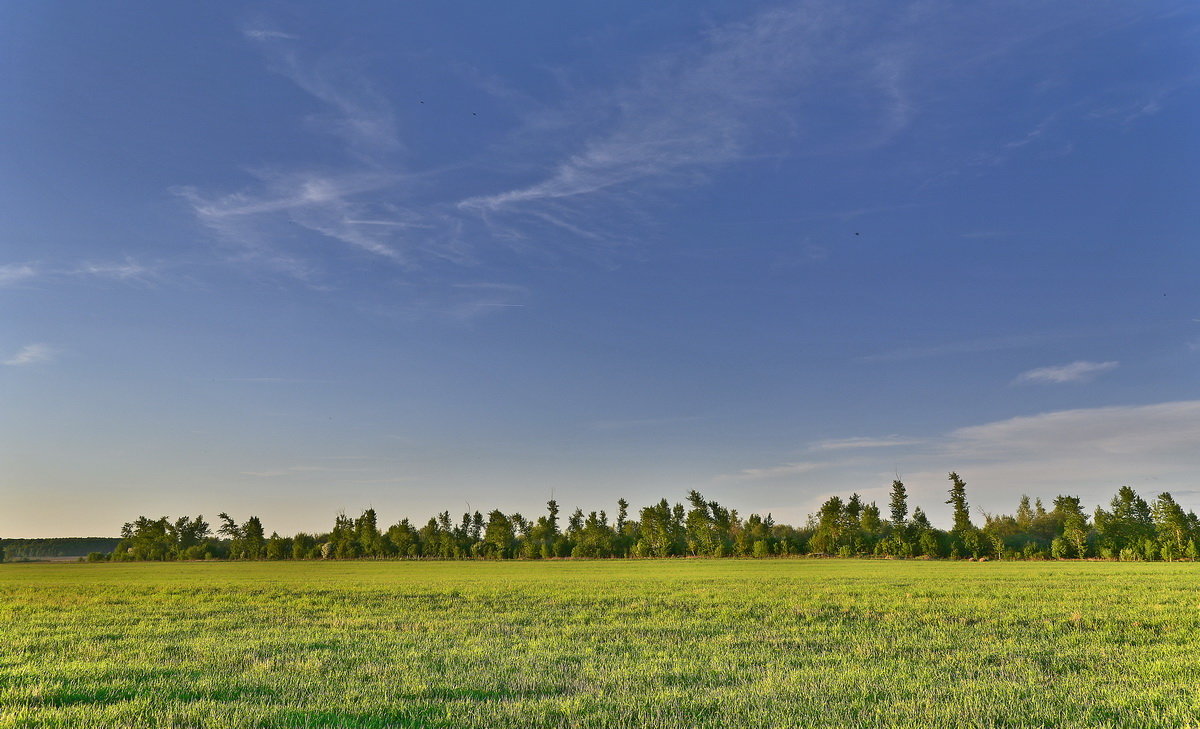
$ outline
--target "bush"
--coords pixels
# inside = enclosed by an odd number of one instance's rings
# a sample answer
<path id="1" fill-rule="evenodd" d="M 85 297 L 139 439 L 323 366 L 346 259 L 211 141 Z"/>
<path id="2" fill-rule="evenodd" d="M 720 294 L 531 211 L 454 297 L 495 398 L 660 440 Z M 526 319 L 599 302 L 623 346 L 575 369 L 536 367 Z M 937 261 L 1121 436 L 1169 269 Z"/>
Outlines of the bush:
<path id="1" fill-rule="evenodd" d="M 919 542 L 920 553 L 930 557 L 941 557 L 941 547 L 935 534 L 931 531 L 925 531 L 920 535 Z"/>
<path id="2" fill-rule="evenodd" d="M 754 542 L 753 547 L 753 556 L 756 558 L 763 558 L 770 555 L 770 548 L 768 544 L 765 540 L 759 540 Z"/>
<path id="3" fill-rule="evenodd" d="M 1147 539 L 1143 540 L 1142 553 L 1143 558 L 1149 561 L 1156 560 L 1159 556 L 1159 546 L 1151 539 Z"/>
<path id="4" fill-rule="evenodd" d="M 1065 559 L 1069 554 L 1069 546 L 1065 539 L 1061 537 L 1057 537 L 1052 541 L 1051 548 L 1051 554 L 1054 559 Z"/>
<path id="5" fill-rule="evenodd" d="M 180 559 L 189 561 L 202 560 L 206 559 L 208 555 L 206 545 L 194 545 L 184 550 L 180 555 Z"/>

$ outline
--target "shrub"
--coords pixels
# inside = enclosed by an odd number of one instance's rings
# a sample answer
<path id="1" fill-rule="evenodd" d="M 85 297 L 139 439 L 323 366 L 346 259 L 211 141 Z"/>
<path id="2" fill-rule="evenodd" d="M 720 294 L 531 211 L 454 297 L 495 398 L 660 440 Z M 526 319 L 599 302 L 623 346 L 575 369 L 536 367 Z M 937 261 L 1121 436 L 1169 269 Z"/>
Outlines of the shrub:
<path id="1" fill-rule="evenodd" d="M 1051 548 L 1051 555 L 1056 559 L 1063 559 L 1067 557 L 1069 553 L 1069 547 L 1067 541 L 1061 537 L 1057 537 L 1052 541 Z"/>

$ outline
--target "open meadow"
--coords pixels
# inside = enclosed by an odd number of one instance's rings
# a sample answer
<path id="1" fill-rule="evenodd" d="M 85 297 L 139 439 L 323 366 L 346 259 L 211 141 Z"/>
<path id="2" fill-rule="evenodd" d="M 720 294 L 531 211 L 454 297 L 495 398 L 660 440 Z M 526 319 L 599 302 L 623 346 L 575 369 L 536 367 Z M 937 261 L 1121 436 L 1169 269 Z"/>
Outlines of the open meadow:
<path id="1" fill-rule="evenodd" d="M 605 561 L 0 564 L 0 727 L 785 727 L 1200 727 L 1200 565 L 1190 563 L 869 561 L 852 559 L 688 560 Z"/>

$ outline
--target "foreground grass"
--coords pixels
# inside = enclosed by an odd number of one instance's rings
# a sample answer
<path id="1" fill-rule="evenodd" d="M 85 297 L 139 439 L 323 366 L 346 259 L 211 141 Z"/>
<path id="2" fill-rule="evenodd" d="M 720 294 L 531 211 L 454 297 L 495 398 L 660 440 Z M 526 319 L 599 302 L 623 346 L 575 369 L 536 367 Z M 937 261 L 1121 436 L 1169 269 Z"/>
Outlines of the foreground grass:
<path id="1" fill-rule="evenodd" d="M 0 727 L 785 727 L 1200 727 L 1200 565 L 1184 564 L 1074 563 L 954 563 L 836 560 L 675 560 L 667 561 L 455 563 L 233 563 L 0 565 Z"/>

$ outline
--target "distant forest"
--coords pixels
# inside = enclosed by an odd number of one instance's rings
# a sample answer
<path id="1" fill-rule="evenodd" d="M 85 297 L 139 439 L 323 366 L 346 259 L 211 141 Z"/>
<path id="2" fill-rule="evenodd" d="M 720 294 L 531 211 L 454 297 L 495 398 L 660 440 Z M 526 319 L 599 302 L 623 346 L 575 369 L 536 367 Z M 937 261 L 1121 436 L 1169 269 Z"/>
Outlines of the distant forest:
<path id="1" fill-rule="evenodd" d="M 1023 495 L 1014 514 L 982 514 L 982 524 L 972 521 L 965 482 L 952 471 L 947 502 L 952 507 L 953 525 L 948 532 L 934 527 L 919 506 L 910 512 L 906 488 L 900 480 L 893 481 L 886 517 L 875 503 L 865 503 L 858 494 L 831 497 L 800 527 L 775 523 L 769 514 L 742 516 L 692 490 L 685 504 L 662 501 L 642 509 L 631 519 L 627 500 L 618 500 L 614 519 L 604 511 L 575 510 L 564 518 L 555 499 L 536 520 L 499 511 L 465 513 L 456 522 L 446 510 L 419 526 L 407 519 L 383 528 L 373 508 L 354 518 L 339 513 L 327 534 L 268 535 L 260 518 L 254 515 L 240 523 L 223 512 L 215 532 L 202 516 L 152 519 L 143 516 L 123 526 L 121 540 L 111 552 L 94 552 L 89 561 L 236 559 L 249 560 L 392 558 L 421 559 L 520 559 L 664 557 L 765 557 L 795 555 L 873 556 L 898 558 L 1043 559 L 1090 558 L 1129 560 L 1196 560 L 1200 538 L 1200 518 L 1183 510 L 1168 492 L 1148 502 L 1127 486 L 1120 489 L 1107 506 L 1086 514 L 1079 497 L 1060 495 L 1048 505 Z"/>
<path id="2" fill-rule="evenodd" d="M 95 551 L 110 552 L 117 548 L 120 539 L 108 537 L 63 537 L 61 538 L 15 539 L 0 539 L 0 559 L 6 557 L 12 561 L 58 558 L 83 557 Z"/>

